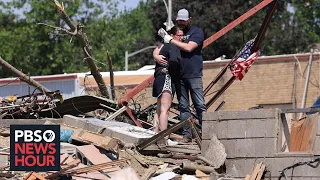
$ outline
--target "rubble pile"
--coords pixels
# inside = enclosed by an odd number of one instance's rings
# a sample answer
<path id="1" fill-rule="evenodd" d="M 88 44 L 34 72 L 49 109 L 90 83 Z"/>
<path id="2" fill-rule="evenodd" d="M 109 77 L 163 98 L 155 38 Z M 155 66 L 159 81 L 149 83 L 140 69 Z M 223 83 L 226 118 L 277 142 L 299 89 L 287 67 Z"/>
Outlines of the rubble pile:
<path id="1" fill-rule="evenodd" d="M 96 96 L 88 96 L 76 97 L 62 101 L 55 101 L 53 106 L 49 109 L 55 113 L 48 113 L 48 109 L 42 108 L 54 103 L 46 101 L 46 103 L 34 101 L 37 96 L 22 97 L 24 98 L 19 97 L 12 101 L 2 100 L 1 106 L 5 109 L 10 109 L 10 105 L 17 107 L 16 111 L 15 116 L 6 116 L 7 111 L 2 111 L 3 118 L 8 120 L 9 124 L 17 124 L 22 120 L 27 124 L 32 121 L 39 122 L 45 117 L 44 124 L 60 124 L 60 129 L 61 153 L 60 160 L 61 170 L 57 172 L 15 172 L 9 171 L 10 140 L 10 130 L 9 126 L 2 127 L 0 132 L 2 149 L 1 154 L 2 161 L 0 177 L 24 179 L 88 179 L 92 178 L 97 179 L 123 179 L 128 176 L 132 179 L 189 179 L 208 179 L 210 176 L 219 177 L 217 170 L 221 167 L 216 165 L 217 163 L 210 162 L 207 158 L 201 155 L 201 137 L 199 130 L 192 120 L 182 121 L 157 134 L 150 130 L 152 126 L 146 123 L 141 127 L 117 121 L 117 116 L 128 117 L 128 113 L 120 107 L 116 107 L 112 101 Z M 195 141 L 188 143 L 181 143 L 182 136 L 174 133 L 186 123 L 190 123 L 193 127 L 194 131 L 197 135 Z M 109 115 L 104 119 L 98 119 L 92 116 L 94 110 L 108 106 L 105 109 Z M 132 113 L 136 116 L 143 118 L 145 113 L 155 109 L 148 107 L 142 111 Z M 38 109 L 30 108 L 26 111 L 17 110 L 23 107 L 31 107 L 32 102 L 34 107 L 38 107 Z M 19 122 L 15 118 L 20 118 Z M 23 100 L 18 103 L 19 99 Z"/>
<path id="2" fill-rule="evenodd" d="M 155 179 L 190 178 L 207 179 L 213 175 L 218 178 L 216 170 L 201 154 L 200 148 L 196 142 L 186 143 L 179 143 L 180 135 L 172 134 L 167 138 L 162 138 L 158 141 L 145 148 L 141 149 L 142 145 L 158 136 L 152 131 L 116 121 L 107 122 L 93 118 L 80 118 L 67 115 L 62 119 L 46 120 L 44 124 L 60 124 L 61 133 L 60 135 L 61 141 L 60 160 L 61 170 L 57 172 L 12 172 L 8 171 L 9 144 L 10 128 L 4 128 L 0 131 L 2 151 L 1 152 L 1 158 L 6 160 L 1 165 L 3 173 L 0 174 L 0 177 L 32 179 L 88 179 L 92 178 L 97 179 L 123 179 L 128 176 L 132 179 Z M 73 123 L 80 127 L 82 119 L 89 126 L 96 123 L 99 128 L 97 133 L 90 131 L 69 125 Z M 111 134 L 107 137 L 105 134 Z M 15 121 L 14 119 L 9 121 Z"/>

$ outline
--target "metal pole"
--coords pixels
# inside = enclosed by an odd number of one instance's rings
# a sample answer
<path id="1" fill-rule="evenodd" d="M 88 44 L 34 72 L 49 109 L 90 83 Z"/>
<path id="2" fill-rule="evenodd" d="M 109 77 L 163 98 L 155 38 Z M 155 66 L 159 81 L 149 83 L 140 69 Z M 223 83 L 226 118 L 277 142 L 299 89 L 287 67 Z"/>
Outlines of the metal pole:
<path id="1" fill-rule="evenodd" d="M 168 0 L 168 13 L 167 26 L 167 30 L 169 30 L 168 27 L 172 27 L 171 20 L 172 22 L 172 0 Z"/>
<path id="2" fill-rule="evenodd" d="M 151 48 L 156 48 L 156 46 L 148 46 L 139 50 L 129 54 L 128 51 L 125 51 L 125 71 L 128 71 L 128 58 L 137 54 Z"/>
<path id="3" fill-rule="evenodd" d="M 313 49 L 311 49 L 311 51 L 309 59 L 307 73 L 306 77 L 304 90 L 303 95 L 302 101 L 301 104 L 301 108 L 304 108 L 305 107 L 306 99 L 306 98 L 308 87 L 310 74 L 312 62 Z M 299 119 L 301 119 L 303 114 L 304 113 L 300 113 Z"/>
<path id="4" fill-rule="evenodd" d="M 169 14 L 168 10 L 168 6 L 166 2 L 166 0 L 163 0 L 164 5 L 165 3 L 165 9 L 166 7 L 167 14 Z"/>
<path id="5" fill-rule="evenodd" d="M 125 71 L 128 71 L 128 51 L 125 51 Z"/>

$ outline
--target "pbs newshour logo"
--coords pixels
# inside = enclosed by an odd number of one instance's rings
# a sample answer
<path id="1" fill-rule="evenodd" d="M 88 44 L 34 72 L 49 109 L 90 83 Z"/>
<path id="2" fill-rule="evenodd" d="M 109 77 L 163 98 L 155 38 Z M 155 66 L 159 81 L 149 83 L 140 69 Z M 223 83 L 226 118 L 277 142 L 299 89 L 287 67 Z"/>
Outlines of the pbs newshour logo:
<path id="1" fill-rule="evenodd" d="M 15 171 L 60 171 L 60 125 L 10 125 L 10 170 Z"/>

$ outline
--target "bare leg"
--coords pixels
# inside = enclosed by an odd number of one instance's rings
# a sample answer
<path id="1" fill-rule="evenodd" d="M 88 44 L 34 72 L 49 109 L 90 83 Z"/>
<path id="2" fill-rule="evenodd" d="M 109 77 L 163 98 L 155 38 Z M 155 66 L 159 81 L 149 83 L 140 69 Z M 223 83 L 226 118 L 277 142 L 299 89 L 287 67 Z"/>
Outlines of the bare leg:
<path id="1" fill-rule="evenodd" d="M 160 129 L 159 124 L 160 126 L 159 117 L 160 111 L 161 101 L 161 97 L 160 97 L 158 98 L 157 99 L 157 104 L 156 111 L 154 115 L 153 124 L 154 128 L 153 131 L 157 133 L 161 130 Z"/>
<path id="2" fill-rule="evenodd" d="M 161 131 L 167 129 L 168 125 L 168 118 L 169 112 L 168 112 L 171 106 L 172 101 L 172 97 L 170 92 L 168 91 L 163 91 L 163 92 L 160 98 L 161 102 L 160 109 L 159 122 L 160 120 L 160 129 Z"/>

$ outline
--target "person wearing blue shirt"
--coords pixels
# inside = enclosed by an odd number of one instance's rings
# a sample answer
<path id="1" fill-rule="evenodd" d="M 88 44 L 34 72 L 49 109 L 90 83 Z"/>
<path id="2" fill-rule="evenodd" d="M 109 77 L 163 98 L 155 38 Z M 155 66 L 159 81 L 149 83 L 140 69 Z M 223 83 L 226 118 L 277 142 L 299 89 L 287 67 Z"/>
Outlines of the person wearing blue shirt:
<path id="1" fill-rule="evenodd" d="M 178 96 L 180 115 L 180 119 L 183 120 L 187 119 L 191 117 L 191 113 L 189 107 L 189 92 L 196 111 L 196 115 L 199 122 L 200 126 L 202 126 L 202 114 L 206 109 L 203 92 L 202 74 L 203 66 L 203 59 L 201 51 L 202 49 L 204 38 L 204 34 L 202 29 L 191 24 L 191 17 L 189 17 L 189 13 L 186 9 L 182 9 L 178 11 L 176 20 L 177 26 L 181 28 L 184 32 L 184 40 L 181 42 L 174 39 L 169 35 L 168 35 L 164 29 L 159 29 L 158 34 L 164 39 L 164 43 L 168 43 L 176 45 L 181 50 L 180 73 L 181 85 L 181 89 L 180 96 Z M 192 138 L 192 133 L 191 128 L 188 124 L 183 130 L 184 142 L 189 142 Z M 164 57 L 158 54 L 158 52 L 156 48 L 153 54 L 156 61 L 160 64 L 164 63 Z"/>

